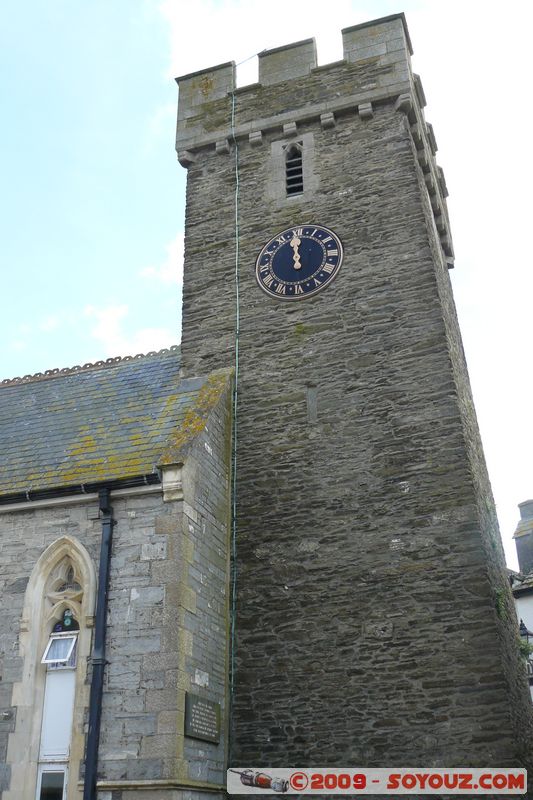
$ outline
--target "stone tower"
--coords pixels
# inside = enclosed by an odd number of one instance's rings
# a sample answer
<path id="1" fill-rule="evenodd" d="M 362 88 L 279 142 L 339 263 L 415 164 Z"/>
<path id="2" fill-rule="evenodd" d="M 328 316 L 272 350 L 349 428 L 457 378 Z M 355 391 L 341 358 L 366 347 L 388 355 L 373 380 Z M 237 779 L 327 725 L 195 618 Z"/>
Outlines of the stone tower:
<path id="1" fill-rule="evenodd" d="M 531 719 L 528 691 L 512 625 L 512 607 L 493 501 L 482 453 L 448 275 L 453 259 L 443 175 L 435 160 L 435 137 L 424 117 L 424 91 L 410 64 L 411 47 L 404 16 L 400 14 L 343 30 L 344 60 L 317 68 L 314 39 L 259 54 L 259 83 L 236 89 L 233 62 L 179 78 L 178 158 L 188 171 L 182 354 L 187 377 L 235 364 L 236 319 L 238 323 L 236 523 L 236 585 L 231 763 L 265 766 L 346 765 L 521 765 Z M 283 245 L 294 270 L 308 229 L 333 231 L 343 247 L 343 261 L 333 282 L 320 273 L 316 292 L 296 290 L 302 272 L 286 282 L 285 297 L 256 279 L 256 259 L 268 242 L 266 264 Z"/>

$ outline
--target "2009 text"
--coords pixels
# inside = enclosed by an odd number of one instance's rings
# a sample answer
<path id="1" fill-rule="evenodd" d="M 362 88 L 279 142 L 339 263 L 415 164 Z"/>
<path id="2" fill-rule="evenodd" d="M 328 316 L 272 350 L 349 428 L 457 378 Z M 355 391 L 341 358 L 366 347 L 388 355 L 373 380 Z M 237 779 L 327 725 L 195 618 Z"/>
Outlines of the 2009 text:
<path id="1" fill-rule="evenodd" d="M 435 795 L 444 793 L 450 795 L 516 795 L 525 794 L 527 789 L 527 772 L 522 769 L 437 769 L 393 768 L 389 769 L 315 768 L 296 769 L 283 768 L 279 769 L 233 768 L 228 771 L 228 794 L 251 794 L 267 790 L 280 794 L 341 794 L 356 795 L 360 792 L 369 795 L 375 794 L 408 795 Z"/>

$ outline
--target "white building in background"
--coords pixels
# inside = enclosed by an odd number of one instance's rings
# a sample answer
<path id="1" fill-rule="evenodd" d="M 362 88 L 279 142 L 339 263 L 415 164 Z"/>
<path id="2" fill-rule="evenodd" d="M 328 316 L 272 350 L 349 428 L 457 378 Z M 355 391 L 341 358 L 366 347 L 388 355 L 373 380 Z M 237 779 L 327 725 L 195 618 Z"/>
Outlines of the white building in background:
<path id="1" fill-rule="evenodd" d="M 519 505 L 521 518 L 514 534 L 519 564 L 519 573 L 511 572 L 511 585 L 516 607 L 517 614 L 520 625 L 520 635 L 524 643 L 533 645 L 533 500 L 527 500 Z M 528 657 L 527 666 L 531 694 L 533 700 L 533 654 Z"/>

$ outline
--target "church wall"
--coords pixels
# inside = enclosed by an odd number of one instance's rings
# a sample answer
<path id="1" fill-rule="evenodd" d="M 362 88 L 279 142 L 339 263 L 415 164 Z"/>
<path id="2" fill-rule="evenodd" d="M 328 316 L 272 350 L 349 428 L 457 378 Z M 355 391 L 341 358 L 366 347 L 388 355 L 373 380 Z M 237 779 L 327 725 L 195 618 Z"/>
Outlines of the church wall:
<path id="1" fill-rule="evenodd" d="M 41 590 L 47 575 L 36 575 L 32 585 L 29 580 L 44 552 L 60 539 L 70 537 L 84 546 L 93 562 L 97 565 L 100 535 L 97 508 L 82 503 L 65 507 L 36 508 L 11 512 L 2 507 L 0 517 L 1 562 L 3 586 L 0 595 L 0 612 L 2 616 L 2 647 L 4 668 L 2 672 L 2 712 L 7 706 L 10 717 L 6 748 L 1 755 L 7 778 L 3 787 L 3 800 L 21 800 L 35 793 L 45 671 L 40 662 L 51 626 L 38 611 L 42 604 L 41 597 L 28 596 L 35 584 Z M 73 733 L 71 744 L 71 762 L 74 779 L 69 788 L 68 800 L 78 797 L 76 783 L 84 746 L 84 710 L 88 702 L 85 674 L 86 660 L 90 647 L 92 611 L 79 620 L 80 626 Z M 86 585 L 84 589 L 85 599 L 94 598 L 94 586 Z"/>
<path id="2" fill-rule="evenodd" d="M 232 382 L 230 381 L 224 396 L 210 416 L 207 426 L 196 438 L 183 467 L 183 482 L 184 504 L 182 522 L 183 541 L 187 543 L 188 579 L 188 596 L 191 601 L 184 606 L 180 627 L 187 637 L 188 647 L 179 651 L 186 653 L 182 688 L 221 704 L 222 727 L 220 745 L 215 745 L 185 737 L 183 744 L 183 766 L 178 775 L 190 780 L 225 785 L 230 701 L 228 686 L 229 671 L 230 581 L 231 496 L 230 491 L 231 448 Z M 180 611 L 184 604 L 179 602 Z"/>
<path id="3" fill-rule="evenodd" d="M 15 527 L 11 518 L 2 527 L 10 532 L 12 544 L 8 544 L 5 551 L 6 561 L 0 577 L 0 598 L 2 617 L 2 627 L 0 633 L 0 704 L 1 710 L 0 733 L 0 792 L 10 787 L 11 767 L 6 761 L 9 734 L 13 732 L 16 720 L 16 710 L 12 705 L 12 695 L 13 683 L 19 678 L 22 668 L 22 660 L 18 651 L 18 641 L 19 623 L 22 612 L 24 593 L 30 571 L 20 571 L 19 558 L 24 557 L 25 543 L 14 538 L 13 533 Z"/>
<path id="4" fill-rule="evenodd" d="M 487 563 L 490 494 L 482 463 L 474 453 L 479 441 L 465 388 L 468 381 L 453 329 L 449 292 L 443 285 L 444 255 L 428 233 L 428 219 L 413 136 L 397 93 L 417 94 L 407 71 L 387 96 L 375 89 L 387 66 L 371 57 L 357 64 L 331 65 L 275 85 L 245 87 L 235 92 L 239 183 L 240 349 L 238 431 L 238 552 L 236 670 L 232 764 L 272 766 L 355 763 L 367 766 L 414 763 L 453 765 L 512 765 L 523 755 L 521 737 L 512 725 L 523 675 L 513 655 L 505 668 L 505 646 L 492 582 L 501 569 L 499 548 Z M 201 101 L 178 125 L 178 146 L 184 146 L 188 175 L 182 355 L 187 375 L 232 364 L 235 329 L 235 147 L 230 133 L 231 97 Z M 267 298 L 255 282 L 254 267 L 259 250 L 272 236 L 288 227 L 313 223 L 331 227 L 342 240 L 346 254 L 338 277 L 324 292 L 296 303 Z M 313 192 L 289 199 L 272 189 L 275 147 L 305 138 L 312 142 Z M 377 101 L 362 114 L 353 98 L 373 99 Z M 522 734 L 528 729 L 527 711 L 519 712 Z"/>
<path id="5" fill-rule="evenodd" d="M 174 767 L 172 750 L 176 751 L 181 709 L 178 694 L 178 633 L 172 623 L 174 609 L 169 606 L 169 598 L 181 576 L 179 559 L 182 509 L 179 501 L 164 505 L 160 496 L 130 498 L 113 504 L 116 526 L 113 533 L 114 542 L 110 576 L 106 684 L 104 689 L 98 775 L 105 781 L 125 780 L 129 781 L 170 778 Z M 164 575 L 161 568 L 163 564 L 168 567 Z M 169 717 L 174 723 L 169 731 Z"/>
<path id="6" fill-rule="evenodd" d="M 105 683 L 103 697 L 98 773 L 99 797 L 104 800 L 136 797 L 177 798 L 184 789 L 201 797 L 204 785 L 212 790 L 222 785 L 225 766 L 228 596 L 229 433 L 230 429 L 228 391 L 209 416 L 208 429 L 201 432 L 191 445 L 182 468 L 182 494 L 167 502 L 160 491 L 111 497 L 115 522 L 109 585 Z M 20 759 L 29 782 L 22 787 L 21 770 L 6 797 L 21 800 L 34 795 L 39 726 L 31 720 L 39 717 L 38 703 L 20 710 L 12 706 L 20 694 L 26 652 L 18 646 L 24 595 L 32 569 L 46 547 L 62 536 L 68 535 L 88 549 L 97 573 L 101 532 L 97 501 L 75 503 L 0 513 L 0 538 L 2 542 L 1 612 L 3 621 L 1 638 L 3 737 L 3 788 L 7 790 L 12 765 Z M 221 705 L 222 724 L 218 745 L 183 736 L 186 691 Z M 82 670 L 82 703 L 75 710 L 76 747 L 72 753 L 68 800 L 81 797 L 81 779 L 88 690 Z M 10 754 L 6 764 L 6 744 L 8 732 L 15 732 Z M 30 669 L 45 674 L 38 655 Z M 34 763 L 26 761 L 32 747 Z"/>

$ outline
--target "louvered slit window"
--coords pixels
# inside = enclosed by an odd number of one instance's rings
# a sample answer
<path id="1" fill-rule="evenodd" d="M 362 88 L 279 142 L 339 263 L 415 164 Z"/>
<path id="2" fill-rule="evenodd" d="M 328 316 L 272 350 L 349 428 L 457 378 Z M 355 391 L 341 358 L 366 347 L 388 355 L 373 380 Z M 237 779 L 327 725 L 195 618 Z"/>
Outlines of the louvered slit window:
<path id="1" fill-rule="evenodd" d="M 303 160 L 301 147 L 297 145 L 293 145 L 287 149 L 285 162 L 286 170 L 286 192 L 287 196 L 297 195 L 303 193 Z"/>

